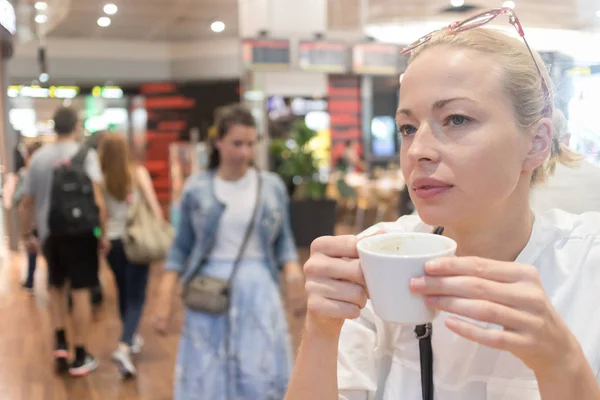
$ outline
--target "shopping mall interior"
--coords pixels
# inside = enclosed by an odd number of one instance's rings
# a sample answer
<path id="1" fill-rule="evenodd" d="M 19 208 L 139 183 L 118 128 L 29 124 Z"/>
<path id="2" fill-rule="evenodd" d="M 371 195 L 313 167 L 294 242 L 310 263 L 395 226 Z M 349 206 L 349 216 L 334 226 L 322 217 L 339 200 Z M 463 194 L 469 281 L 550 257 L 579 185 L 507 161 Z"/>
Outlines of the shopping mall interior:
<path id="1" fill-rule="evenodd" d="M 167 335 L 159 335 L 154 328 L 154 308 L 160 307 L 158 291 L 164 262 L 151 264 L 147 300 L 138 330 L 145 340 L 145 348 L 136 359 L 136 379 L 125 379 L 111 358 L 121 333 L 115 278 L 104 257 L 100 254 L 101 301 L 93 302 L 88 346 L 99 361 L 98 369 L 84 379 L 70 378 L 56 374 L 53 368 L 53 325 L 49 311 L 48 270 L 40 253 L 32 292 L 20 287 L 28 271 L 17 206 L 7 207 L 7 184 L 14 176 L 17 150 L 38 142 L 49 147 L 56 139 L 53 115 L 61 106 L 76 110 L 80 122 L 79 141 L 86 142 L 110 133 L 125 137 L 135 158 L 147 169 L 162 212 L 174 227 L 181 222 L 180 200 L 188 177 L 206 171 L 219 116 L 230 104 L 241 103 L 253 114 L 259 135 L 253 164 L 280 175 L 290 196 L 290 223 L 301 264 L 308 259 L 311 242 L 320 235 L 357 234 L 377 222 L 390 221 L 415 212 L 400 167 L 401 143 L 394 118 L 399 100 L 399 88 L 410 57 L 401 53 L 403 47 L 429 32 L 493 8 L 513 9 L 520 19 L 529 46 L 541 54 L 556 89 L 556 105 L 568 119 L 570 148 L 582 154 L 588 163 L 600 166 L 600 120 L 596 114 L 600 103 L 600 2 L 596 0 L 302 0 L 0 0 L 0 173 L 4 207 L 0 208 L 0 313 L 0 398 L 4 400 L 164 400 L 173 399 L 175 366 L 186 306 L 178 303 Z M 293 354 L 300 343 L 306 308 L 292 308 L 284 300 Z M 519 37 L 503 15 L 490 23 L 491 27 Z M 276 397 L 242 397 L 247 400 L 272 400 Z M 342 174 L 340 160 L 353 165 Z M 199 400 L 207 397 L 181 397 L 177 400 Z"/>

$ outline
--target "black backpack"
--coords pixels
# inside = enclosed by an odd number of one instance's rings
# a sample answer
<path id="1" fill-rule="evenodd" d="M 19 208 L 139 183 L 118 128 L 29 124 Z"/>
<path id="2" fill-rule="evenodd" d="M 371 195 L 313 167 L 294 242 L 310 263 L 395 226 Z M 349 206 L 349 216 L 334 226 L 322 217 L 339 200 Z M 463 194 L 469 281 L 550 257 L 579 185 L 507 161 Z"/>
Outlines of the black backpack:
<path id="1" fill-rule="evenodd" d="M 99 209 L 95 201 L 93 183 L 85 171 L 84 164 L 89 148 L 84 146 L 67 162 L 56 167 L 53 172 L 48 224 L 51 236 L 76 236 L 93 235 L 100 224 Z"/>

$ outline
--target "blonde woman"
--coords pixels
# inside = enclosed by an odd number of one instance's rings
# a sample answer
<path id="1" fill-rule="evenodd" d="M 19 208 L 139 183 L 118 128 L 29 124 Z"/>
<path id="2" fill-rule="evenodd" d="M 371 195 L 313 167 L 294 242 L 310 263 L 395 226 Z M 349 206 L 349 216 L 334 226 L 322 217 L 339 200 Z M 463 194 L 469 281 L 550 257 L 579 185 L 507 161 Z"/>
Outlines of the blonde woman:
<path id="1" fill-rule="evenodd" d="M 162 211 L 156 197 L 148 172 L 143 166 L 133 163 L 130 159 L 130 154 L 126 137 L 120 134 L 108 133 L 100 140 L 99 151 L 101 166 L 104 177 L 104 195 L 107 212 L 107 236 L 111 243 L 107 258 L 114 275 L 118 291 L 119 303 L 119 311 L 123 327 L 120 343 L 113 355 L 113 359 L 118 366 L 123 378 L 135 377 L 136 370 L 130 355 L 140 352 L 143 340 L 136 332 L 144 306 L 149 273 L 149 265 L 141 265 L 130 262 L 125 253 L 122 239 L 125 234 L 128 213 L 131 205 L 136 201 L 143 199 L 148 203 L 157 217 L 163 218 Z"/>
<path id="2" fill-rule="evenodd" d="M 457 257 L 437 260 L 426 265 L 426 276 L 412 279 L 409 290 L 424 297 L 427 304 L 442 313 L 432 322 L 433 384 L 422 388 L 420 349 L 414 326 L 393 325 L 380 320 L 369 303 L 356 251 L 356 236 L 322 237 L 313 243 L 311 256 L 305 267 L 309 309 L 303 340 L 286 400 L 440 399 L 445 400 L 531 400 L 600 399 L 596 376 L 600 370 L 600 319 L 593 316 L 600 299 L 600 214 L 591 213 L 578 216 L 556 211 L 534 215 L 529 206 L 530 187 L 544 181 L 556 163 L 571 164 L 576 157 L 555 137 L 552 122 L 554 106 L 551 80 L 539 55 L 530 51 L 525 41 L 480 26 L 507 13 L 510 22 L 524 38 L 522 27 L 511 9 L 504 8 L 491 11 L 422 38 L 406 49 L 412 55 L 401 85 L 397 124 L 402 137 L 401 168 L 419 215 L 398 219 L 396 230 L 432 232 L 436 228 L 458 243 Z"/>

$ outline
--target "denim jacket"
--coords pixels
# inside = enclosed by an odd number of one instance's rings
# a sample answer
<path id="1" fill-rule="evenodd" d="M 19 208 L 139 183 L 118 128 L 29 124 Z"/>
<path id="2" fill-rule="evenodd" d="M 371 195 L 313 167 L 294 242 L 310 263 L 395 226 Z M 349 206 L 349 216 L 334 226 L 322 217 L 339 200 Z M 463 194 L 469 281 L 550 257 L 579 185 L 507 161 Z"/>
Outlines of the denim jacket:
<path id="1" fill-rule="evenodd" d="M 182 192 L 180 203 L 180 215 L 175 238 L 166 260 L 165 269 L 178 272 L 185 280 L 189 279 L 200 262 L 209 256 L 215 241 L 209 239 L 215 238 L 219 223 L 226 206 L 217 199 L 214 192 L 214 170 L 193 176 L 188 179 Z M 291 230 L 289 215 L 289 200 L 285 185 L 278 175 L 270 172 L 260 171 L 262 182 L 262 187 L 256 223 L 258 224 L 260 239 L 268 265 L 276 282 L 279 283 L 279 272 L 284 263 L 297 261 L 296 248 Z"/>

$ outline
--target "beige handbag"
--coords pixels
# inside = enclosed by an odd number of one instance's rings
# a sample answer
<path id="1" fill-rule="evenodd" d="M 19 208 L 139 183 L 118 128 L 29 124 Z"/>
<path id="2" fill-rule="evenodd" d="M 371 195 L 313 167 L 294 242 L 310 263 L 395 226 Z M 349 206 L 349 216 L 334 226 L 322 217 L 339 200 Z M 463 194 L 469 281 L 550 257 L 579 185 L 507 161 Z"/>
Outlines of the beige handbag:
<path id="1" fill-rule="evenodd" d="M 174 238 L 173 229 L 169 223 L 161 218 L 157 218 L 145 199 L 142 193 L 140 193 L 139 199 L 135 201 L 131 208 L 130 206 L 125 235 L 123 241 L 125 253 L 130 262 L 138 264 L 148 264 L 165 258 Z"/>

